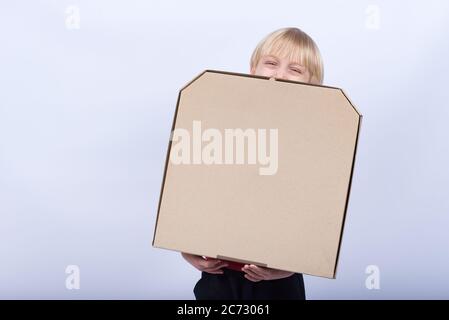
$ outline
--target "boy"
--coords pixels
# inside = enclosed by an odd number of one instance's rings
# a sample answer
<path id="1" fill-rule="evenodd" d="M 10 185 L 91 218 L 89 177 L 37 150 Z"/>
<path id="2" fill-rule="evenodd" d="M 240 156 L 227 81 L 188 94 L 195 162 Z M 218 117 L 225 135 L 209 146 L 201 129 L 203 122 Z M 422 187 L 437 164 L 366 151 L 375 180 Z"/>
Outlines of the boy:
<path id="1" fill-rule="evenodd" d="M 202 272 L 202 276 L 195 286 L 194 291 L 197 300 L 210 299 L 305 299 L 304 283 L 302 274 L 268 268 L 259 267 L 254 265 L 245 265 L 234 262 L 220 260 L 182 253 L 183 257 L 196 268 Z M 285 28 L 273 32 L 263 39 L 254 50 L 250 62 L 250 74 L 315 84 L 323 84 L 323 66 L 319 50 L 314 41 L 305 33 L 297 28 Z"/>

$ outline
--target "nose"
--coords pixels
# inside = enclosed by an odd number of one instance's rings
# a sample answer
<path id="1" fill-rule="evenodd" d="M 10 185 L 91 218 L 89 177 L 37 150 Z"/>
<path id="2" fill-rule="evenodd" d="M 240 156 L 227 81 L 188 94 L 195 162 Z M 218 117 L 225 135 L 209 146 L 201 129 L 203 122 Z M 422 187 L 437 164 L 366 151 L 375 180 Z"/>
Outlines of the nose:
<path id="1" fill-rule="evenodd" d="M 274 77 L 278 79 L 284 79 L 285 77 L 284 71 L 282 70 L 277 70 L 273 73 L 275 74 L 271 76 Z"/>

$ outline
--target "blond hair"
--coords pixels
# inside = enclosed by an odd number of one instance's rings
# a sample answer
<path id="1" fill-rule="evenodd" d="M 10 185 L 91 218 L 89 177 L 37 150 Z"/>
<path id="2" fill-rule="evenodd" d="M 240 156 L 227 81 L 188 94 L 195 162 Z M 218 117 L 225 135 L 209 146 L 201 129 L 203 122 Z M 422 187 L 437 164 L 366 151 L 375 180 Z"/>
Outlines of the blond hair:
<path id="1" fill-rule="evenodd" d="M 250 64 L 251 70 L 255 69 L 261 57 L 265 55 L 274 55 L 280 57 L 287 58 L 300 64 L 306 67 L 311 75 L 310 82 L 321 84 L 323 83 L 324 72 L 322 58 L 319 50 L 313 39 L 304 32 L 297 28 L 284 28 L 275 31 L 266 36 L 256 47 L 251 57 Z"/>

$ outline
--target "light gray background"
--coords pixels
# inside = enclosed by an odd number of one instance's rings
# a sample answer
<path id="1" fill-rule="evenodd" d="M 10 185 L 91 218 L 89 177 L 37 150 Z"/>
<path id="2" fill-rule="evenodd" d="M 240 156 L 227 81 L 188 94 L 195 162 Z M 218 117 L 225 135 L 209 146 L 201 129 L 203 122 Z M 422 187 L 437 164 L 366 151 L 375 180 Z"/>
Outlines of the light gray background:
<path id="1" fill-rule="evenodd" d="M 205 68 L 248 73 L 248 61 L 253 49 L 263 36 L 280 27 L 297 26 L 309 33 L 319 45 L 325 62 L 325 84 L 343 87 L 364 116 L 337 281 L 305 276 L 308 299 L 449 298 L 448 172 L 449 154 L 448 139 L 449 1 L 236 1 L 111 1 L 107 0 L 15 1 L 0 0 L 0 298 L 110 298 L 191 299 L 193 286 L 200 275 L 176 253 L 152 248 L 151 244 L 167 144 L 178 90 Z M 66 265 L 79 265 L 81 272 L 81 289 L 66 290 Z M 368 290 L 365 284 L 368 265 L 377 265 L 380 271 L 380 290 Z M 74 4 L 80 11 L 80 29 L 72 29 L 66 8 Z"/>

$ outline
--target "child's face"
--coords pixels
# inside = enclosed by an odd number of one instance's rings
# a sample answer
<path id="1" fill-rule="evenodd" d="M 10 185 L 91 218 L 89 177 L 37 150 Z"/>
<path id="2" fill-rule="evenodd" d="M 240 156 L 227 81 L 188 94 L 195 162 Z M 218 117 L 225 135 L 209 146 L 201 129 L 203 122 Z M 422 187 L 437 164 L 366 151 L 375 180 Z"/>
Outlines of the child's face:
<path id="1" fill-rule="evenodd" d="M 311 81 L 311 77 L 309 72 L 306 67 L 299 64 L 286 58 L 282 58 L 271 55 L 266 55 L 261 57 L 257 65 L 251 69 L 251 74 L 255 75 L 271 77 L 282 79 L 304 82 L 307 83 Z"/>

